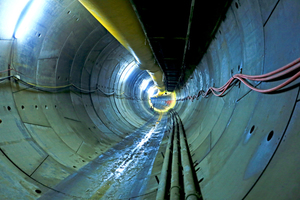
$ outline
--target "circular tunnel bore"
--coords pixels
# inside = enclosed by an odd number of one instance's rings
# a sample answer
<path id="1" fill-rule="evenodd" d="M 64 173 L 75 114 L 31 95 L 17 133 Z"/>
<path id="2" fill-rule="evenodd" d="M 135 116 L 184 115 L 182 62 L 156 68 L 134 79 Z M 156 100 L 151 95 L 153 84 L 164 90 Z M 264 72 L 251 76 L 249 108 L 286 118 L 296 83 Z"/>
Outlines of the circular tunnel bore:
<path id="1" fill-rule="evenodd" d="M 149 88 L 148 91 L 147 90 L 149 97 L 149 103 L 152 109 L 157 112 L 166 112 L 173 108 L 176 104 L 176 93 L 174 92 L 164 92 L 153 94 L 153 87 Z"/>
<path id="2" fill-rule="evenodd" d="M 173 113 L 177 113 L 184 127 L 187 143 L 191 148 L 191 162 L 198 161 L 195 178 L 204 197 L 208 199 L 221 199 L 225 196 L 231 199 L 299 199 L 299 161 L 298 157 L 299 131 L 299 89 L 297 80 L 294 86 L 273 94 L 261 94 L 251 91 L 242 84 L 237 84 L 222 98 L 211 96 L 204 98 L 186 98 L 196 95 L 212 86 L 221 86 L 236 73 L 256 75 L 271 72 L 298 58 L 300 54 L 299 45 L 299 2 L 292 0 L 264 3 L 260 1 L 246 1 L 232 2 L 224 18 L 216 28 L 214 37 L 200 62 L 186 83 L 176 90 L 176 95 L 162 93 L 157 95 L 149 74 L 139 68 L 133 56 L 77 1 L 70 0 L 58 1 L 49 0 L 41 1 L 30 1 L 40 3 L 37 10 L 28 12 L 34 14 L 25 31 L 14 34 L 16 27 L 10 25 L 21 23 L 17 18 L 27 3 L 22 0 L 1 1 L 0 36 L 0 49 L 1 93 L 0 109 L 1 121 L 6 125 L 0 127 L 0 181 L 1 199 L 35 199 L 39 196 L 61 199 L 68 198 L 112 198 L 110 191 L 119 191 L 128 198 L 136 195 L 147 194 L 145 198 L 154 199 L 165 153 L 155 155 L 155 152 L 165 152 L 168 136 L 163 137 L 164 130 L 172 130 L 171 121 L 168 114 L 158 115 L 174 102 Z M 277 86 L 283 79 L 273 82 L 252 82 L 255 87 L 265 89 Z M 112 178 L 128 186 L 125 190 L 113 188 Z M 91 183 L 98 183 L 105 179 L 109 181 L 99 190 L 89 187 Z M 136 179 L 139 187 L 134 190 L 129 183 L 131 178 Z M 253 125 L 251 129 L 245 134 L 244 128 Z M 125 172 L 133 176 L 122 179 Z M 278 138 L 278 142 L 273 142 L 274 132 Z M 193 20 L 192 26 L 202 26 Z M 185 37 L 175 37 L 185 42 Z M 265 130 L 272 130 L 267 136 Z"/>
<path id="3" fill-rule="evenodd" d="M 12 129 L 2 130 L 4 134 L 11 132 L 11 138 L 28 138 L 31 142 L 20 142 L 13 145 L 2 145 L 1 148 L 9 160 L 26 174 L 31 174 L 33 180 L 42 182 L 42 186 L 53 187 L 64 179 L 89 163 L 84 161 L 91 161 L 111 148 L 142 126 L 148 121 L 157 115 L 154 111 L 151 111 L 147 96 L 140 86 L 143 80 L 151 78 L 147 72 L 139 69 L 132 55 L 103 28 L 84 8 L 80 3 L 68 0 L 61 3 L 53 1 L 45 1 L 39 5 L 39 17 L 28 26 L 36 26 L 41 33 L 39 38 L 30 30 L 21 34 L 11 42 L 11 64 L 16 70 L 10 74 L 19 74 L 21 81 L 13 81 L 4 98 L 11 102 L 15 102 L 15 106 L 5 106 L 15 117 L 15 122 L 19 125 L 8 124 Z M 70 13 L 65 13 L 64 9 L 70 10 L 76 16 L 80 16 L 80 20 L 76 20 Z M 20 185 L 20 193 L 31 193 Z M 7 165 L 2 171 L 7 174 L 5 169 L 10 170 Z M 7 182 L 7 188 L 15 182 Z M 21 179 L 16 172 L 15 179 Z M 11 191 L 7 191 L 6 195 L 11 195 Z M 15 198 L 22 198 L 15 194 Z M 6 120 L 8 116 L 1 119 Z"/>

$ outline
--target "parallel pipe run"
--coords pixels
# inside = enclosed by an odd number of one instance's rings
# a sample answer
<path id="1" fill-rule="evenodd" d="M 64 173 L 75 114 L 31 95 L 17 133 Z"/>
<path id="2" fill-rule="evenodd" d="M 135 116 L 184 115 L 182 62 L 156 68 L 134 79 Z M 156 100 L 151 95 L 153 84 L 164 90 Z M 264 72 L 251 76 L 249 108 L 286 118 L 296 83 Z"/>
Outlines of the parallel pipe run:
<path id="1" fill-rule="evenodd" d="M 144 33 L 140 23 L 135 13 L 129 0 L 78 0 L 100 23 L 122 44 L 135 58 L 139 64 L 140 69 L 145 70 L 149 73 L 155 83 L 160 91 L 165 91 L 164 80 L 163 82 L 164 76 L 162 69 L 158 65 L 153 55 L 152 51 Z"/>
<path id="2" fill-rule="evenodd" d="M 183 175 L 184 181 L 183 179 L 184 185 L 185 199 L 188 200 L 195 200 L 202 199 L 201 195 L 198 192 L 196 188 L 195 181 L 193 174 L 193 167 L 190 161 L 189 150 L 187 144 L 186 138 L 184 132 L 183 125 L 178 115 L 178 121 L 180 138 L 180 142 L 181 152 L 180 150 L 181 156 L 181 161 L 183 168 Z"/>
<path id="3" fill-rule="evenodd" d="M 175 200 L 180 199 L 181 188 L 180 179 L 180 175 L 181 173 L 179 165 L 180 162 L 179 157 L 179 147 L 178 143 L 179 131 L 178 122 L 176 118 L 175 119 L 175 133 L 173 141 L 173 147 L 172 166 L 172 171 L 171 182 L 170 195 L 170 199 Z"/>
<path id="4" fill-rule="evenodd" d="M 158 188 L 156 199 L 159 200 L 169 199 L 173 200 L 177 199 L 199 200 L 203 200 L 199 187 L 195 184 L 199 184 L 195 178 L 195 174 L 193 166 L 191 162 L 189 151 L 185 135 L 183 126 L 180 118 L 176 112 L 170 111 L 173 127 L 172 133 L 169 138 L 166 151 Z M 168 196 L 167 191 L 170 191 Z M 172 162 L 170 167 L 171 160 Z"/>
<path id="5" fill-rule="evenodd" d="M 166 199 L 167 194 L 166 194 L 168 182 L 168 175 L 170 172 L 169 165 L 171 162 L 171 152 L 174 134 L 175 130 L 174 129 L 174 120 L 172 116 L 171 118 L 172 130 L 170 136 L 169 134 L 169 138 L 167 146 L 164 157 L 164 160 L 160 177 L 160 180 L 156 197 L 157 200 L 161 200 Z"/>

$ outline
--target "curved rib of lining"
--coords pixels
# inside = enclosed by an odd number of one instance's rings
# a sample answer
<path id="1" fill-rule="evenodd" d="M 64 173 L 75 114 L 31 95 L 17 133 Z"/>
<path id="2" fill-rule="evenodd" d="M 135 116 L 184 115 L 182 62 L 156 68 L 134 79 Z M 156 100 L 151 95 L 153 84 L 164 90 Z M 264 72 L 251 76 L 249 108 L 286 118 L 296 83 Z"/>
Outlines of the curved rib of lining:
<path id="1" fill-rule="evenodd" d="M 136 67 L 124 82 L 124 74 L 133 63 L 134 59 L 82 6 L 79 2 L 70 0 L 60 1 L 47 0 L 43 8 L 41 17 L 35 20 L 32 27 L 22 38 L 14 39 L 4 37 L 0 41 L 0 69 L 3 77 L 17 73 L 22 80 L 39 85 L 58 86 L 73 84 L 77 86 L 69 91 L 57 89 L 48 89 L 53 92 L 43 92 L 14 80 L 1 82 L 0 155 L 1 198 L 22 199 L 37 199 L 67 178 L 82 174 L 91 166 L 96 168 L 102 164 L 100 159 L 108 152 L 124 153 L 117 144 L 129 138 L 127 147 L 133 147 L 143 140 L 139 140 L 149 132 L 139 129 L 145 125 L 150 131 L 154 127 L 161 131 L 171 128 L 167 125 L 167 116 L 163 117 L 161 123 L 156 126 L 157 115 L 150 108 L 148 102 L 143 100 L 148 96 L 140 87 L 144 79 L 150 79 L 148 74 Z M 263 197 L 269 199 L 299 198 L 299 194 L 295 192 L 299 184 L 298 162 L 299 124 L 299 80 L 294 86 L 278 93 L 265 95 L 252 92 L 242 85 L 235 85 L 224 98 L 212 97 L 190 101 L 178 101 L 174 110 L 179 114 L 184 126 L 198 181 L 204 197 L 211 199 L 219 199 L 224 196 L 236 199 Z M 300 4 L 290 0 L 286 0 L 273 3 L 250 2 L 246 1 L 233 2 L 213 41 L 186 85 L 176 91 L 177 98 L 181 99 L 212 86 L 221 86 L 234 74 L 241 71 L 246 74 L 262 74 L 275 70 L 300 56 L 298 29 Z M 156 177 L 160 172 L 164 154 L 158 153 L 154 165 L 153 171 L 144 171 L 136 177 L 141 178 L 143 173 L 149 175 L 149 185 L 139 189 L 149 194 L 147 198 L 155 197 Z M 165 152 L 167 132 L 160 147 L 158 143 L 153 143 L 150 149 L 159 152 Z M 259 88 L 269 88 L 285 80 L 279 80 L 275 82 L 254 83 Z M 9 15 L 8 3 L 3 3 L 3 13 Z M 87 191 L 74 191 L 75 197 L 82 197 Z M 60 190 L 60 197 L 72 197 Z M 121 164 L 129 159 L 125 156 L 124 160 L 118 160 Z M 147 158 L 156 153 L 141 156 Z M 88 177 L 83 180 L 91 184 Z M 7 19 L 1 18 L 0 25 Z M 6 71 L 8 67 L 17 70 Z M 149 160 L 148 167 L 154 163 Z M 141 193 L 134 191 L 132 195 Z M 107 165 L 105 169 L 112 169 Z M 83 89 L 81 94 L 78 88 Z"/>

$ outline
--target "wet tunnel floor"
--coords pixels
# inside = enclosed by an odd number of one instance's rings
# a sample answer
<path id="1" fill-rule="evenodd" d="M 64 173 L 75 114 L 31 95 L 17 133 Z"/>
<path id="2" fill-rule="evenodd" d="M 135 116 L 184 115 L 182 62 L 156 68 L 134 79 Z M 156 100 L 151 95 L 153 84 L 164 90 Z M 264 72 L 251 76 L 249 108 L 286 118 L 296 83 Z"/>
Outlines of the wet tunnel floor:
<path id="1" fill-rule="evenodd" d="M 60 192 L 50 191 L 44 194 L 40 199 L 127 199 L 145 194 L 148 179 L 151 173 L 152 167 L 154 161 L 166 128 L 167 119 L 167 115 L 159 116 L 157 115 L 151 119 L 145 124 L 113 147 L 85 166 L 73 174 L 68 177 L 54 188 L 54 189 Z"/>

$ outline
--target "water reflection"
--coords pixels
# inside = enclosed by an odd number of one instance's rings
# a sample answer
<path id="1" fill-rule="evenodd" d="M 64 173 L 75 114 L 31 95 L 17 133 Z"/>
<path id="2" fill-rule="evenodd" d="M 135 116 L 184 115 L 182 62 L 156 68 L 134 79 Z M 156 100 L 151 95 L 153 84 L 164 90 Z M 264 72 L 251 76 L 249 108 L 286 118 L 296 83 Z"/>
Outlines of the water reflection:
<path id="1" fill-rule="evenodd" d="M 144 194 L 149 176 L 151 174 L 152 166 L 162 139 L 166 124 L 167 116 L 160 116 L 160 123 L 156 123 L 159 116 L 153 118 L 141 128 L 137 130 L 112 148 L 82 168 L 76 173 L 67 178 L 54 188 L 66 194 L 54 192 L 56 191 L 51 191 L 42 196 L 40 199 L 54 199 L 56 198 L 65 199 L 128 199 L 133 196 L 138 196 Z"/>

